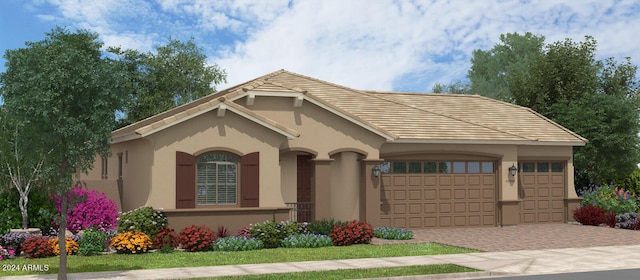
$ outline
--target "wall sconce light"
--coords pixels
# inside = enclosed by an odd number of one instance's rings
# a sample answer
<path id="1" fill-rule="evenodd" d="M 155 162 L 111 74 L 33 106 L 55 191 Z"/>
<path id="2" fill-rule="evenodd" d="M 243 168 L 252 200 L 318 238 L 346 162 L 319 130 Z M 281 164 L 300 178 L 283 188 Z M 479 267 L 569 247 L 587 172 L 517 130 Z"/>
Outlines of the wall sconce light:
<path id="1" fill-rule="evenodd" d="M 513 163 L 512 166 L 508 168 L 509 174 L 509 175 L 513 177 L 517 174 L 518 170 L 518 169 Z"/>
<path id="2" fill-rule="evenodd" d="M 380 173 L 380 167 L 377 165 L 372 168 L 372 172 L 375 177 L 379 177 Z"/>

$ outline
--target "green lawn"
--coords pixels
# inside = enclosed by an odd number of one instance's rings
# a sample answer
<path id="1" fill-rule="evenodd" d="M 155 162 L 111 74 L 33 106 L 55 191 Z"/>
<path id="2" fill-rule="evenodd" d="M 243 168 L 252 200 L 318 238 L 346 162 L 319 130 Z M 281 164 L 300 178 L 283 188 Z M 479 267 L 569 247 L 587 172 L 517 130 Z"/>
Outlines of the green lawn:
<path id="1" fill-rule="evenodd" d="M 364 269 L 333 270 L 327 271 L 317 271 L 293 273 L 283 273 L 271 274 L 251 275 L 207 278 L 218 280 L 235 280 L 239 279 L 248 280 L 297 280 L 320 279 L 347 279 L 370 278 L 377 278 L 403 276 L 455 273 L 470 272 L 475 272 L 479 270 L 450 264 L 438 264 L 434 265 L 427 265 L 399 267 L 386 268 Z"/>
<path id="2" fill-rule="evenodd" d="M 477 252 L 474 250 L 433 243 L 424 243 L 422 244 L 366 245 L 341 246 L 301 249 L 293 249 L 281 248 L 239 252 L 176 252 L 168 254 L 157 253 L 149 253 L 137 255 L 131 255 L 111 254 L 95 256 L 68 256 L 68 273 L 85 272 L 147 269 L 185 267 L 267 263 L 308 261 L 384 257 L 411 256 L 468 253 Z M 3 267 L 15 266 L 22 267 L 30 264 L 42 267 L 46 265 L 49 269 L 45 272 L 25 271 L 3 271 L 1 276 L 57 273 L 59 258 L 54 256 L 49 258 L 33 259 L 19 258 L 2 261 Z"/>

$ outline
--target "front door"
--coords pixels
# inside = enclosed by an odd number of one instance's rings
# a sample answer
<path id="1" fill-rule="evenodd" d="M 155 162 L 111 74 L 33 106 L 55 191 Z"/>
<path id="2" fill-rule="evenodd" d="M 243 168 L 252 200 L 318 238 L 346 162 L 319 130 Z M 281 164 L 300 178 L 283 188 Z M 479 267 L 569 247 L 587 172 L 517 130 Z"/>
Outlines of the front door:
<path id="1" fill-rule="evenodd" d="M 311 196 L 312 176 L 313 167 L 310 155 L 298 155 L 297 158 L 297 222 L 310 222 L 312 217 L 312 200 Z"/>

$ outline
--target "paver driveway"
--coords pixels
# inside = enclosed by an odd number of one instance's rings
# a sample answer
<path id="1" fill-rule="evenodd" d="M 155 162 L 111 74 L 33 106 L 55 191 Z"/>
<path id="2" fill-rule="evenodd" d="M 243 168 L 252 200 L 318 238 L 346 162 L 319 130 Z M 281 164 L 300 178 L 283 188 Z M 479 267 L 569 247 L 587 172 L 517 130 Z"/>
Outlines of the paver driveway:
<path id="1" fill-rule="evenodd" d="M 475 249 L 488 252 L 569 248 L 577 248 L 605 246 L 640 245 L 640 231 L 570 224 L 539 224 L 535 225 L 523 225 L 500 227 L 433 229 L 425 229 L 413 230 L 415 239 L 407 241 L 393 241 L 374 238 L 372 244 L 409 243 L 436 242 L 456 246 Z"/>

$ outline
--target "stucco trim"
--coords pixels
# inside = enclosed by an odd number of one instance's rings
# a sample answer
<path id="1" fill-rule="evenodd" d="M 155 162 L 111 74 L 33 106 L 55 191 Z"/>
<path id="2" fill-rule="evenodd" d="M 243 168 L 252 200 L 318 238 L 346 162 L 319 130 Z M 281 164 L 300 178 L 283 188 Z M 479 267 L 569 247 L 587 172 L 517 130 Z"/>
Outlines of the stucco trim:
<path id="1" fill-rule="evenodd" d="M 292 89 L 292 91 L 268 91 L 255 89 L 251 89 L 239 94 L 235 94 L 230 97 L 231 102 L 247 96 L 254 96 L 252 97 L 265 96 L 290 97 L 294 98 L 294 107 L 296 100 L 302 97 L 302 99 L 322 108 L 351 122 L 373 133 L 382 137 L 388 141 L 396 140 L 399 137 L 394 134 L 376 126 L 349 113 L 319 99 L 306 91 L 298 89 Z M 286 87 L 277 83 L 276 85 L 283 87 Z M 300 104 L 303 102 L 299 100 Z"/>
<path id="2" fill-rule="evenodd" d="M 292 129 L 283 126 L 267 118 L 249 110 L 232 102 L 227 101 L 223 96 L 213 101 L 208 102 L 199 106 L 153 123 L 135 130 L 136 134 L 141 135 L 138 137 L 146 137 L 157 132 L 191 119 L 216 109 L 222 109 L 230 111 L 250 120 L 291 139 L 299 137 L 300 133 Z M 224 117 L 224 114 L 217 114 L 218 117 Z"/>
<path id="3" fill-rule="evenodd" d="M 343 152 L 354 152 L 365 156 L 366 158 L 368 155 L 369 154 L 365 151 L 360 149 L 354 148 L 341 148 L 329 152 L 328 155 L 331 157 L 336 154 Z"/>
<path id="4" fill-rule="evenodd" d="M 447 139 L 419 139 L 405 138 L 402 138 L 387 142 L 391 143 L 402 143 L 425 144 L 488 144 L 511 145 L 520 145 L 543 146 L 585 146 L 587 143 L 580 141 L 543 141 L 521 140 L 492 140 L 470 139 L 457 140 Z"/>

